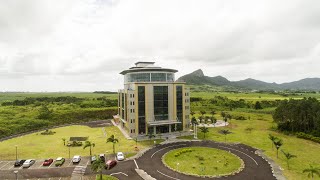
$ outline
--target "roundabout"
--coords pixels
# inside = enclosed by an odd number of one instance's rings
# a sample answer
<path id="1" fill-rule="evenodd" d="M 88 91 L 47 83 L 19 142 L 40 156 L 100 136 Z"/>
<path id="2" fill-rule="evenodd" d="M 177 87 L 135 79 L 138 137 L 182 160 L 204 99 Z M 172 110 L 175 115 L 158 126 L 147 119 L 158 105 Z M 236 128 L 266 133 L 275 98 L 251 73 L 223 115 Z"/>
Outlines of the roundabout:
<path id="1" fill-rule="evenodd" d="M 181 142 L 169 143 L 157 146 L 156 147 L 145 152 L 140 158 L 136 159 L 137 164 L 139 168 L 144 170 L 147 174 L 156 179 L 190 180 L 199 179 L 212 179 L 216 178 L 223 179 L 241 180 L 245 179 L 248 180 L 252 179 L 265 180 L 269 180 L 276 179 L 273 175 L 271 168 L 267 161 L 255 153 L 255 149 L 242 144 L 228 144 L 211 141 L 187 141 L 185 142 Z M 206 152 L 202 152 L 202 155 L 197 155 L 195 151 L 180 154 L 177 158 L 172 158 L 178 154 L 174 154 L 184 149 L 193 149 L 195 148 L 204 148 Z M 236 163 L 231 165 L 230 164 L 226 165 L 232 167 L 229 172 L 217 171 L 223 169 L 226 160 L 229 163 Z M 199 157 L 203 157 L 206 156 L 203 161 L 208 161 L 206 162 L 199 162 Z M 188 170 L 194 171 L 195 173 L 188 172 Z M 222 157 L 218 157 L 218 155 L 222 155 Z M 222 158 L 224 154 L 226 158 Z M 179 156 L 183 157 L 179 160 Z M 186 157 L 182 154 L 188 155 Z M 182 167 L 186 168 L 188 169 L 182 169 Z M 212 150 L 211 153 L 208 149 Z"/>
<path id="2" fill-rule="evenodd" d="M 241 171 L 244 167 L 244 163 L 240 158 L 233 154 L 226 151 L 213 148 L 203 147 L 189 147 L 187 148 L 180 148 L 172 150 L 166 153 L 162 158 L 162 163 L 170 169 L 176 171 L 180 173 L 197 177 L 217 177 L 221 176 L 234 174 Z"/>

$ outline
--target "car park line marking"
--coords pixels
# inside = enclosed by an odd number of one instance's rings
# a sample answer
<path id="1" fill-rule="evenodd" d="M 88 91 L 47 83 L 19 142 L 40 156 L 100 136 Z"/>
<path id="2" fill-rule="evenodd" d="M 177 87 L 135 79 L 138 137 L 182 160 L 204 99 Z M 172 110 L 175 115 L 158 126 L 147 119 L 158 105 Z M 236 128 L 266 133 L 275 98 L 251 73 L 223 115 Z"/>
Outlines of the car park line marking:
<path id="1" fill-rule="evenodd" d="M 87 167 L 90 161 L 89 159 L 86 164 Z"/>
<path id="2" fill-rule="evenodd" d="M 72 162 L 72 160 L 71 160 L 68 166 L 69 168 Z"/>
<path id="3" fill-rule="evenodd" d="M 111 173 L 110 175 L 122 174 L 126 176 L 128 176 L 128 175 L 122 172 L 119 172 L 115 173 Z"/>
<path id="4" fill-rule="evenodd" d="M 253 158 L 249 155 L 241 151 L 235 149 L 222 146 L 218 146 L 220 147 L 228 149 L 231 149 L 241 153 L 247 156 L 253 160 L 256 164 L 257 166 L 258 164 L 254 158 Z"/>
<path id="5" fill-rule="evenodd" d="M 10 163 L 10 161 L 8 162 L 4 165 L 0 167 L 0 169 L 1 169 Z"/>
<path id="6" fill-rule="evenodd" d="M 48 169 L 49 168 L 53 165 L 55 161 L 54 161 L 49 165 Z"/>
<path id="7" fill-rule="evenodd" d="M 139 167 L 135 159 L 133 159 L 137 169 L 139 169 Z"/>
<path id="8" fill-rule="evenodd" d="M 58 179 L 61 180 L 61 177 Z"/>
<path id="9" fill-rule="evenodd" d="M 163 150 L 171 147 L 180 146 L 187 145 L 185 144 L 178 144 L 180 145 L 176 145 L 168 146 L 158 150 L 151 155 L 151 158 L 157 153 Z"/>
<path id="10" fill-rule="evenodd" d="M 22 164 L 21 167 L 18 168 L 21 169 L 23 168 Z"/>
<path id="11" fill-rule="evenodd" d="M 179 180 L 181 180 L 170 176 L 163 173 L 158 170 L 157 171 L 157 172 L 164 176 L 165 176 L 172 179 Z"/>
<path id="12" fill-rule="evenodd" d="M 14 165 L 10 167 L 9 170 L 15 167 L 14 166 Z"/>

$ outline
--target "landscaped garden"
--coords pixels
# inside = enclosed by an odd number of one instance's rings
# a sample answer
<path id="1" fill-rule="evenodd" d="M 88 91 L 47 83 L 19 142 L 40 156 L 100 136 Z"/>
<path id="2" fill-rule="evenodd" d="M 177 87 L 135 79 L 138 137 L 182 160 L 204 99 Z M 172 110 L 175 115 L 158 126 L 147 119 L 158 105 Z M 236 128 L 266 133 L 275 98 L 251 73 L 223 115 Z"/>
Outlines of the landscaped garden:
<path id="1" fill-rule="evenodd" d="M 226 151 L 221 150 L 213 148 L 199 147 L 190 147 L 186 148 L 181 148 L 170 151 L 164 155 L 163 160 L 164 164 L 170 168 L 174 170 L 185 174 L 199 176 L 208 176 L 212 177 L 217 176 L 228 175 L 237 172 L 243 168 L 243 161 L 237 156 Z"/>

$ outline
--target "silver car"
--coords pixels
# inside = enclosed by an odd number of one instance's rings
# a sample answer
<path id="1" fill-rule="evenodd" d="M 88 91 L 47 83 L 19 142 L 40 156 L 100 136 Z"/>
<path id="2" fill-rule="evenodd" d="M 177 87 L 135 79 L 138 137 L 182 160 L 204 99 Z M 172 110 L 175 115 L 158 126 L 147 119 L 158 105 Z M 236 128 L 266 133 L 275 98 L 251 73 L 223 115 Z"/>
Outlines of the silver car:
<path id="1" fill-rule="evenodd" d="M 79 163 L 81 160 L 81 156 L 77 155 L 73 157 L 72 162 L 75 163 Z"/>
<path id="2" fill-rule="evenodd" d="M 23 168 L 27 168 L 34 164 L 35 162 L 35 160 L 33 159 L 29 159 L 25 161 L 22 166 Z"/>
<path id="3" fill-rule="evenodd" d="M 116 159 L 119 161 L 125 160 L 123 159 L 125 158 L 123 153 L 122 152 L 118 152 L 116 156 Z"/>

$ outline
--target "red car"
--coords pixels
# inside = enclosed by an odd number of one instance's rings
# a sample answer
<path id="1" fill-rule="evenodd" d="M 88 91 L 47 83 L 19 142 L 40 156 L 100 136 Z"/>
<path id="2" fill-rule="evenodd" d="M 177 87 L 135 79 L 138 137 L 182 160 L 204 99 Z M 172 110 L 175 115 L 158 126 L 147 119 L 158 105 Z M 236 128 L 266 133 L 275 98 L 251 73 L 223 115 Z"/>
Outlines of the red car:
<path id="1" fill-rule="evenodd" d="M 116 167 L 117 161 L 113 160 L 108 160 L 106 163 L 106 169 L 108 169 L 108 170 L 114 167 L 115 165 Z"/>
<path id="2" fill-rule="evenodd" d="M 49 158 L 51 159 L 47 159 L 43 162 L 43 166 L 49 166 L 53 163 L 53 159 Z"/>

